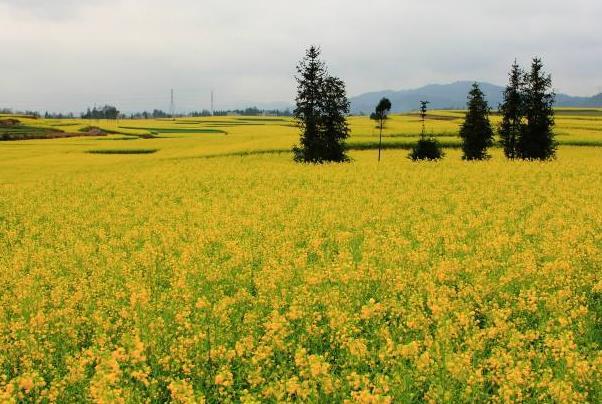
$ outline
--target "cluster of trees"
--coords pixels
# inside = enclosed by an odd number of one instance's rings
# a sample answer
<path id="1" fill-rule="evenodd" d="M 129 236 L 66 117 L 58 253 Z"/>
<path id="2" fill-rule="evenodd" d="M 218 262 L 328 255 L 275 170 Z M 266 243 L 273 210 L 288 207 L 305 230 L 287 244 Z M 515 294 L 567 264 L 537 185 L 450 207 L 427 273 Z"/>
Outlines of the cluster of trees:
<path id="1" fill-rule="evenodd" d="M 81 114 L 82 119 L 104 119 L 115 120 L 120 117 L 120 112 L 115 106 L 106 105 L 100 108 L 95 107 L 91 110 L 89 107 L 86 112 Z"/>
<path id="2" fill-rule="evenodd" d="M 557 146 L 553 130 L 554 122 L 554 112 L 553 107 L 555 96 L 552 86 L 551 75 L 544 73 L 542 60 L 536 57 L 532 62 L 530 71 L 526 72 L 514 61 L 509 76 L 509 82 L 504 92 L 504 100 L 498 109 L 503 118 L 499 128 L 500 141 L 506 157 L 510 159 L 547 160 L 554 158 Z M 461 128 L 460 135 L 463 140 L 463 158 L 469 160 L 480 160 L 488 158 L 487 148 L 492 146 L 494 142 L 494 133 L 489 120 L 490 110 L 483 94 L 478 85 L 474 84 L 468 98 L 468 109 L 465 121 Z"/>
<path id="3" fill-rule="evenodd" d="M 504 93 L 504 103 L 499 107 L 503 117 L 500 132 L 501 142 L 506 156 L 511 159 L 534 159 L 545 160 L 555 157 L 557 145 L 553 134 L 554 118 L 553 105 L 556 97 L 552 89 L 552 80 L 549 74 L 544 73 L 542 60 L 536 57 L 532 62 L 530 72 L 525 72 L 515 61 L 509 75 L 509 82 Z"/>
<path id="4" fill-rule="evenodd" d="M 337 162 L 348 160 L 345 150 L 345 140 L 350 136 L 346 118 L 349 113 L 349 102 L 346 97 L 345 86 L 341 80 L 328 74 L 326 66 L 320 59 L 320 49 L 312 45 L 297 67 L 298 74 L 296 78 L 298 86 L 294 115 L 301 130 L 300 145 L 293 149 L 295 161 L 317 163 L 330 161 Z M 554 115 L 553 106 L 555 98 L 550 75 L 544 73 L 541 59 L 535 58 L 528 73 L 524 72 L 516 62 L 512 66 L 509 83 L 504 93 L 504 102 L 499 108 L 502 118 L 499 133 L 505 155 L 511 159 L 546 160 L 554 158 L 557 145 L 554 139 Z M 463 160 L 483 160 L 489 158 L 488 149 L 494 145 L 494 130 L 490 121 L 491 110 L 479 85 L 475 83 L 468 95 L 467 112 L 460 130 L 462 142 Z M 412 148 L 408 157 L 413 160 L 438 160 L 445 156 L 437 139 L 426 134 L 426 121 L 429 101 L 421 101 L 420 110 L 422 129 L 420 139 Z M 384 126 L 392 107 L 390 100 L 382 98 L 369 118 L 377 121 L 377 127 L 380 131 L 379 139 L 378 162 L 381 158 L 382 134 Z"/>

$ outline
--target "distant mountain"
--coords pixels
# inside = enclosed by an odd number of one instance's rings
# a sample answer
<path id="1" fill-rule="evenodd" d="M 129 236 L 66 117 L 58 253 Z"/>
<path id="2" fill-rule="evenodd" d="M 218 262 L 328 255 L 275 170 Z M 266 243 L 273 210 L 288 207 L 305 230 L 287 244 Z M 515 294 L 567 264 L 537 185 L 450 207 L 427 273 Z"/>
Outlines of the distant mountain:
<path id="1" fill-rule="evenodd" d="M 586 108 L 593 107 L 602 107 L 602 92 L 596 95 L 591 97 L 576 97 L 570 96 L 563 94 L 557 94 L 556 101 L 556 106 L 563 107 L 582 107 Z"/>
<path id="2" fill-rule="evenodd" d="M 461 81 L 449 84 L 432 84 L 417 89 L 394 91 L 383 91 L 366 93 L 355 97 L 350 98 L 352 114 L 357 114 L 361 113 L 368 114 L 373 111 L 379 100 L 383 97 L 389 98 L 393 106 L 392 112 L 405 112 L 418 109 L 419 101 L 424 100 L 430 101 L 429 108 L 434 109 L 462 109 L 466 108 L 467 96 L 473 83 L 469 81 Z M 564 94 L 557 94 L 556 107 L 602 107 L 602 93 L 592 97 L 575 97 Z M 480 82 L 481 89 L 485 94 L 491 108 L 497 108 L 502 101 L 504 88 L 490 83 Z"/>

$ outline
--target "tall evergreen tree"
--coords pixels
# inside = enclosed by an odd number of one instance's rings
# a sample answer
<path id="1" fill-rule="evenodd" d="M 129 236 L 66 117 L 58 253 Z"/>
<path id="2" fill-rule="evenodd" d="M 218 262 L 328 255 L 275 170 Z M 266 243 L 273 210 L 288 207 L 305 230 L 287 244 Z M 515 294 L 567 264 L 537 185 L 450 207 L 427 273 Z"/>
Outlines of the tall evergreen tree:
<path id="1" fill-rule="evenodd" d="M 547 160 L 555 157 L 557 145 L 553 131 L 554 121 L 554 114 L 553 105 L 555 101 L 555 94 L 552 89 L 552 83 L 551 76 L 543 72 L 543 64 L 540 58 L 535 58 L 532 63 L 531 70 L 526 76 L 525 92 L 524 96 L 526 125 L 522 125 L 521 134 L 518 143 L 518 157 L 525 159 Z"/>
<path id="2" fill-rule="evenodd" d="M 350 107 L 346 95 L 344 83 L 339 79 L 328 75 L 326 67 L 320 58 L 320 49 L 312 45 L 306 52 L 305 56 L 297 67 L 298 74 L 296 78 L 298 86 L 294 115 L 301 130 L 300 145 L 293 149 L 295 161 L 304 162 L 319 163 L 329 161 L 346 161 L 344 140 L 350 135 L 346 119 Z"/>
<path id="3" fill-rule="evenodd" d="M 320 122 L 321 126 L 319 134 L 321 139 L 320 143 L 322 147 L 321 158 L 324 161 L 342 162 L 348 160 L 345 151 L 345 139 L 349 137 L 349 129 L 347 121 L 347 116 L 350 111 L 350 103 L 347 99 L 345 85 L 343 81 L 335 77 L 327 76 L 323 83 L 321 99 L 321 113 Z"/>
<path id="4" fill-rule="evenodd" d="M 488 158 L 487 148 L 492 146 L 493 142 L 493 131 L 489 119 L 490 110 L 484 95 L 479 86 L 478 83 L 474 83 L 468 97 L 468 109 L 465 120 L 460 130 L 460 136 L 462 140 L 463 159 L 468 160 L 482 160 Z"/>
<path id="5" fill-rule="evenodd" d="M 305 56 L 297 67 L 298 76 L 296 76 L 298 87 L 294 115 L 302 132 L 299 147 L 294 147 L 295 161 L 314 162 L 319 161 L 319 153 L 320 149 L 319 140 L 320 106 L 320 100 L 323 84 L 327 74 L 325 65 L 320 59 L 320 49 L 312 45 L 306 52 Z"/>
<path id="6" fill-rule="evenodd" d="M 499 130 L 501 141 L 505 156 L 510 159 L 514 159 L 518 157 L 518 140 L 521 134 L 524 116 L 524 102 L 523 98 L 524 84 L 524 72 L 515 60 L 509 75 L 509 82 L 504 92 L 504 100 L 499 109 L 502 116 L 502 120 Z"/>

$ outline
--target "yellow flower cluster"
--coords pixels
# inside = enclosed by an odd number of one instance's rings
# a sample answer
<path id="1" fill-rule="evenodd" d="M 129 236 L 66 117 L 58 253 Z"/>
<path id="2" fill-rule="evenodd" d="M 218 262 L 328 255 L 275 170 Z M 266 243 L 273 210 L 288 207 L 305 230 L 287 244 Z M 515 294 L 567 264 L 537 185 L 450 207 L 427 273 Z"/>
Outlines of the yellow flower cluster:
<path id="1" fill-rule="evenodd" d="M 379 166 L 373 151 L 354 152 L 351 164 L 311 166 L 293 164 L 287 154 L 188 159 L 191 137 L 149 140 L 165 143 L 166 155 L 132 156 L 93 156 L 81 152 L 98 140 L 34 141 L 0 147 L 0 402 L 254 402 L 275 401 L 383 403 L 421 401 L 441 402 L 602 401 L 602 156 L 597 148 L 561 147 L 557 162 L 506 162 L 497 150 L 490 162 L 462 162 L 456 150 L 440 163 L 410 163 L 402 151 L 390 151 Z M 230 142 L 229 138 L 212 138 L 213 142 Z"/>

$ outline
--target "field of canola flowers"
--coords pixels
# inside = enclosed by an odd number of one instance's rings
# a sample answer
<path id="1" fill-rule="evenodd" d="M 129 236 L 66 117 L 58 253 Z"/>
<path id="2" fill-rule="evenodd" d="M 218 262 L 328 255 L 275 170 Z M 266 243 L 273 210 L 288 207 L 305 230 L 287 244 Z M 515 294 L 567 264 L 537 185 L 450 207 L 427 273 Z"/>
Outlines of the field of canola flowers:
<path id="1" fill-rule="evenodd" d="M 436 163 L 412 163 L 405 158 L 407 150 L 387 150 L 379 166 L 374 150 L 363 150 L 376 140 L 373 124 L 365 118 L 352 118 L 352 163 L 320 166 L 297 165 L 285 151 L 296 141 L 297 132 L 288 120 L 260 120 L 238 117 L 170 121 L 70 122 L 37 121 L 37 125 L 62 125 L 66 131 L 89 124 L 122 132 L 108 136 L 0 142 L 0 402 L 252 402 L 277 401 L 328 402 L 602 402 L 602 148 L 567 145 L 602 143 L 602 115 L 573 113 L 568 117 L 558 114 L 560 149 L 556 162 L 506 162 L 498 148 L 489 162 L 462 162 L 458 150 L 448 148 L 446 160 Z M 387 146 L 403 148 L 421 129 L 416 116 L 394 116 L 386 133 Z M 443 141 L 458 142 L 456 112 L 440 112 L 427 127 Z M 155 148 L 152 154 L 93 154 L 89 151 L 132 151 Z"/>

